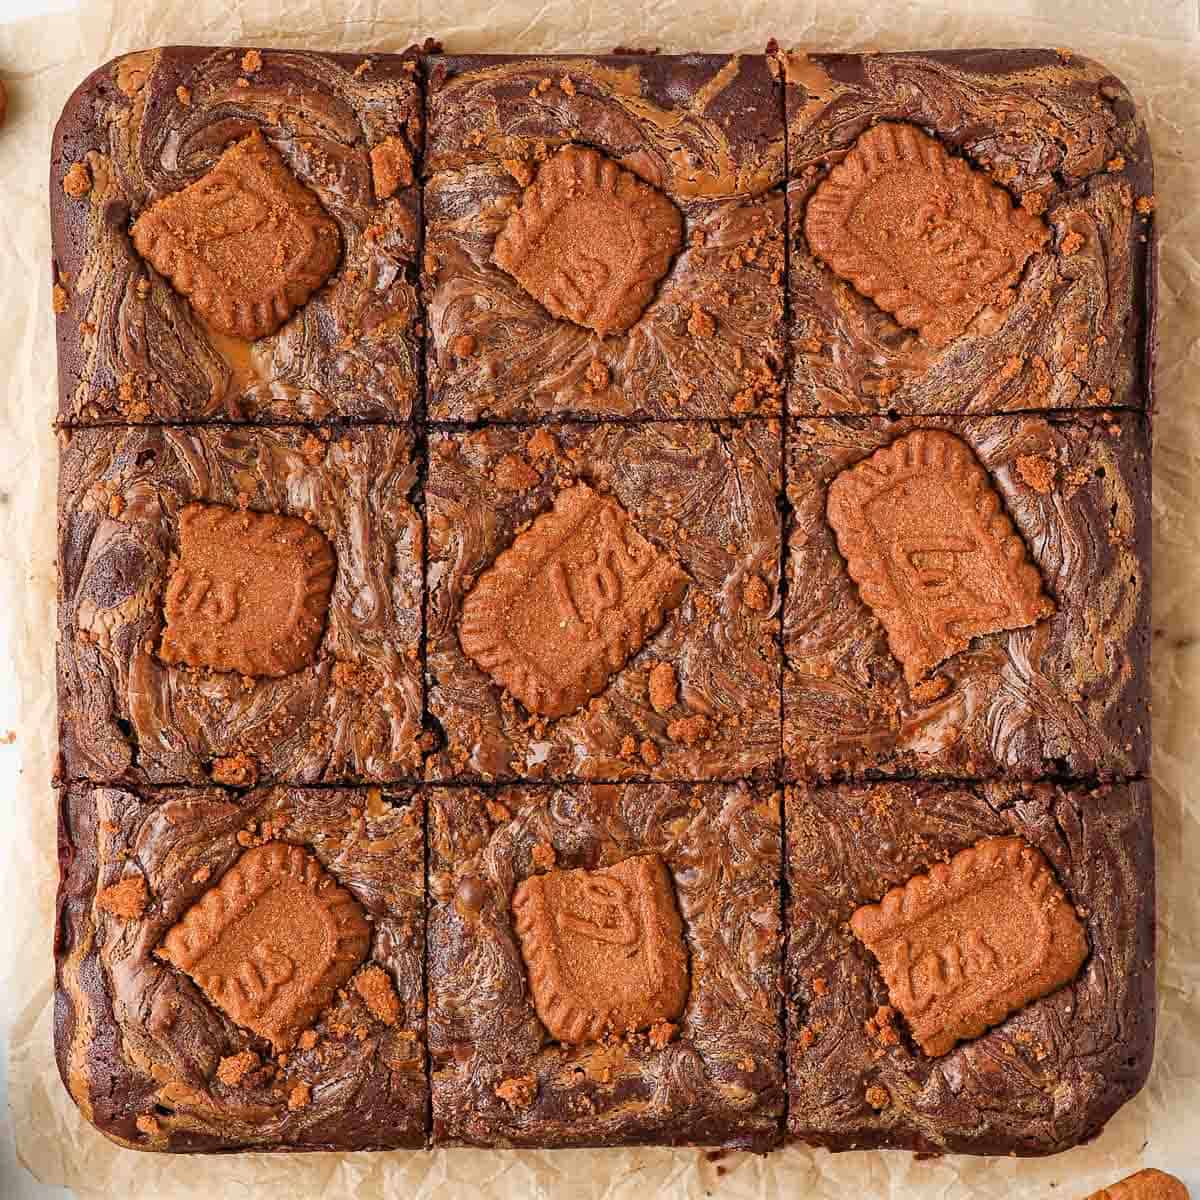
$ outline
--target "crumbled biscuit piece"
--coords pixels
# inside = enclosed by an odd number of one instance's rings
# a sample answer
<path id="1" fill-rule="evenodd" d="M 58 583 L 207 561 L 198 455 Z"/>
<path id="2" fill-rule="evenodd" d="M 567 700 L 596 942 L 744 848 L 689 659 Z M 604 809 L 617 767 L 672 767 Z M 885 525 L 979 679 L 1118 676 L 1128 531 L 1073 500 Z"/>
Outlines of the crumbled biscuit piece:
<path id="1" fill-rule="evenodd" d="M 311 1100 L 311 1086 L 303 1081 L 294 1085 L 288 1095 L 287 1106 L 290 1111 L 295 1111 L 307 1106 Z"/>
<path id="2" fill-rule="evenodd" d="M 659 750 L 655 743 L 647 739 L 642 742 L 640 748 L 640 755 L 643 762 L 646 766 L 651 767 L 657 766 L 661 761 L 661 755 Z"/>
<path id="3" fill-rule="evenodd" d="M 211 770 L 211 778 L 216 783 L 233 787 L 253 787 L 258 779 L 258 764 L 252 756 L 242 753 L 236 755 L 214 759 Z"/>
<path id="4" fill-rule="evenodd" d="M 1063 238 L 1060 249 L 1064 255 L 1069 256 L 1077 252 L 1084 243 L 1084 237 L 1077 231 L 1071 231 Z"/>
<path id="5" fill-rule="evenodd" d="M 1155 210 L 1156 204 L 1156 197 L 1152 195 L 1138 197 L 1135 203 L 1135 208 L 1138 213 L 1143 216 L 1148 216 Z"/>
<path id="6" fill-rule="evenodd" d="M 52 291 L 52 304 L 53 310 L 56 315 L 60 315 L 65 312 L 69 304 L 69 296 L 67 290 L 60 284 L 55 284 Z"/>
<path id="7" fill-rule="evenodd" d="M 504 456 L 496 466 L 492 476 L 499 487 L 508 491 L 520 491 L 533 486 L 540 481 L 540 474 L 522 458 L 515 454 L 509 454 Z"/>
<path id="8" fill-rule="evenodd" d="M 97 907 L 122 920 L 137 920 L 141 918 L 147 906 L 149 897 L 145 878 L 139 874 L 126 877 L 117 883 L 103 889 L 97 894 L 96 901 Z"/>
<path id="9" fill-rule="evenodd" d="M 1042 494 L 1049 494 L 1053 489 L 1057 467 L 1053 461 L 1041 455 L 1031 454 L 1017 457 L 1016 464 L 1018 472 L 1026 484 L 1034 490 Z"/>
<path id="10" fill-rule="evenodd" d="M 535 869 L 548 869 L 553 868 L 557 860 L 553 846 L 547 842 L 540 842 L 533 847 L 532 856 Z"/>
<path id="11" fill-rule="evenodd" d="M 74 199 L 81 199 L 91 191 L 92 185 L 92 179 L 88 167 L 82 162 L 74 162 L 64 176 L 62 183 L 62 187 L 65 194 Z"/>
<path id="12" fill-rule="evenodd" d="M 711 730 L 709 718 L 703 714 L 696 714 L 686 718 L 682 718 L 672 722 L 668 726 L 667 732 L 671 740 L 690 747 L 710 736 Z"/>
<path id="13" fill-rule="evenodd" d="M 657 1021 L 650 1027 L 648 1035 L 651 1045 L 656 1049 L 661 1050 L 668 1045 L 678 1030 L 677 1025 L 667 1021 Z"/>
<path id="14" fill-rule="evenodd" d="M 529 439 L 526 449 L 530 457 L 535 458 L 549 457 L 557 454 L 559 448 L 555 436 L 547 430 L 539 428 Z"/>
<path id="15" fill-rule="evenodd" d="M 743 591 L 743 601 L 747 608 L 760 612 L 765 612 L 771 605 L 771 593 L 765 582 L 759 576 L 753 575 L 746 581 Z"/>
<path id="16" fill-rule="evenodd" d="M 469 357 L 475 353 L 477 346 L 475 336 L 468 334 L 463 334 L 454 338 L 450 345 L 451 352 L 457 358 L 461 359 Z"/>
<path id="17" fill-rule="evenodd" d="M 589 391 L 601 391 L 607 388 L 610 382 L 610 373 L 608 367 L 598 359 L 592 359 L 585 372 L 586 386 Z"/>
<path id="18" fill-rule="evenodd" d="M 256 1053 L 246 1050 L 232 1056 L 220 1058 L 217 1070 L 217 1078 L 221 1083 L 231 1087 L 238 1086 L 247 1074 L 257 1069 L 261 1065 L 261 1061 Z"/>
<path id="19" fill-rule="evenodd" d="M 495 1087 L 495 1094 L 513 1109 L 521 1109 L 529 1107 L 533 1103 L 537 1090 L 536 1077 L 531 1074 L 507 1079 Z"/>
<path id="20" fill-rule="evenodd" d="M 890 1104 L 890 1095 L 886 1089 L 877 1085 L 872 1085 L 866 1089 L 866 1098 L 869 1104 L 877 1110 L 881 1110 Z"/>
<path id="21" fill-rule="evenodd" d="M 651 704 L 657 713 L 663 713 L 676 704 L 678 697 L 678 682 L 673 665 L 667 662 L 657 662 L 649 674 L 649 695 Z"/>
<path id="22" fill-rule="evenodd" d="M 136 1127 L 140 1132 L 149 1136 L 157 1136 L 161 1131 L 161 1124 L 155 1116 L 148 1114 L 142 1114 L 137 1117 L 135 1123 Z"/>
<path id="23" fill-rule="evenodd" d="M 388 974 L 379 966 L 369 966 L 355 977 L 354 984 L 356 990 L 374 1016 L 388 1026 L 395 1025 L 400 1015 L 400 1002 Z"/>
<path id="24" fill-rule="evenodd" d="M 263 64 L 261 53 L 256 49 L 250 49 L 243 56 L 241 60 L 241 67 L 242 71 L 248 74 L 253 74 L 260 70 Z"/>
<path id="25" fill-rule="evenodd" d="M 688 332 L 693 336 L 703 338 L 710 338 L 714 336 L 716 329 L 715 319 L 694 302 L 691 307 L 691 315 L 688 322 Z"/>
<path id="26" fill-rule="evenodd" d="M 374 192 L 377 199 L 383 200 L 391 196 L 401 187 L 412 186 L 414 179 L 412 156 L 403 139 L 390 135 L 371 149 L 370 154 Z"/>
<path id="27" fill-rule="evenodd" d="M 529 164 L 519 159 L 502 159 L 501 164 L 520 186 L 527 187 L 532 182 L 534 175 L 533 171 Z"/>
<path id="28" fill-rule="evenodd" d="M 179 85 L 176 89 L 176 95 L 179 102 L 182 106 L 187 107 L 191 106 L 192 96 L 191 90 L 185 86 Z"/>

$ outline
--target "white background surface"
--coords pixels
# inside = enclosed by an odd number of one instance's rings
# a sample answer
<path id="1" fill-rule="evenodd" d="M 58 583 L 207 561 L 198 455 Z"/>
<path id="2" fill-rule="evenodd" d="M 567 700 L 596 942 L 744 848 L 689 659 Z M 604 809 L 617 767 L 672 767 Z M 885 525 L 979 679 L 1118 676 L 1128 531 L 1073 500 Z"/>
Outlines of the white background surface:
<path id="1" fill-rule="evenodd" d="M 0 916 L 0 1200 L 63 1200 L 69 1192 L 37 1183 L 16 1161 L 6 1084 L 8 1035 L 21 998 L 12 976 L 13 933 Z M 12 730 L 18 735 L 12 744 L 0 744 L 0 838 L 6 835 L 10 825 L 15 783 L 22 770 L 21 741 L 11 667 L 14 638 L 11 613 L 0 606 L 0 736 Z M 1162 36 L 1200 44 L 1200 0 L 1145 0 L 1137 6 L 1140 12 L 1155 11 L 1161 18 L 1157 30 Z M 983 5 L 991 11 L 1004 10 L 1023 17 L 1038 16 L 1054 19 L 1057 5 L 1050 0 L 966 0 L 941 0 L 935 7 L 969 12 Z M 1190 1114 L 1197 1135 L 1193 1147 L 1177 1152 L 1178 1161 L 1154 1160 L 1154 1164 L 1178 1173 L 1191 1186 L 1195 1200 L 1200 1200 L 1200 1111 Z M 0 0 L 0 24 L 44 13 L 74 10 L 74 0 Z M 1101 0 L 1104 22 L 1112 32 L 1121 7 Z M 17 84 L 20 78 L 19 64 L 0 61 L 0 76 Z M 780 0 L 777 21 L 781 37 L 789 30 L 788 0 Z M 22 879 L 0 877 L 0 899 L 22 886 Z M 0 503 L 20 484 L 20 480 L 0 478 Z M 436 3 L 425 14 L 430 32 L 439 32 Z M 20 302 L 20 297 L 0 296 L 0 322 L 5 321 L 5 306 Z M 1065 1182 L 1063 1200 L 1078 1200 L 1075 1191 Z M 579 20 L 586 23 L 588 3 L 580 3 Z M 736 23 L 737 1 L 729 0 L 731 19 Z M 5 181 L 0 177 L 0 206 L 3 202 Z M 135 9 L 142 0 L 125 0 Z M 868 1197 L 849 1197 L 845 1200 L 872 1200 Z M 51 412 L 51 400 L 47 397 L 47 413 Z M 398 5 L 406 5 L 410 0 L 396 0 Z M 834 5 L 837 0 L 821 0 Z"/>

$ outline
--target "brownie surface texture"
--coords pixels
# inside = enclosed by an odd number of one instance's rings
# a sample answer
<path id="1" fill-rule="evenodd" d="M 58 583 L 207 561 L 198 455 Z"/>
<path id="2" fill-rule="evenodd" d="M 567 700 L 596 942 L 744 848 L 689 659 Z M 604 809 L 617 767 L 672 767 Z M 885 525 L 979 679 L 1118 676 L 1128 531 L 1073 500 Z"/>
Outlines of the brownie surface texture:
<path id="1" fill-rule="evenodd" d="M 89 1122 L 123 1146 L 174 1152 L 687 1145 L 766 1152 L 790 1140 L 827 1148 L 1025 1156 L 1054 1154 L 1094 1137 L 1148 1076 L 1154 1040 L 1154 858 L 1148 783 L 1155 222 L 1150 144 L 1130 93 L 1104 66 L 1061 50 L 712 54 L 447 55 L 432 41 L 398 55 L 168 46 L 127 55 L 95 70 L 70 97 L 51 143 L 50 206 L 59 379 L 56 1055 L 65 1086 Z"/>

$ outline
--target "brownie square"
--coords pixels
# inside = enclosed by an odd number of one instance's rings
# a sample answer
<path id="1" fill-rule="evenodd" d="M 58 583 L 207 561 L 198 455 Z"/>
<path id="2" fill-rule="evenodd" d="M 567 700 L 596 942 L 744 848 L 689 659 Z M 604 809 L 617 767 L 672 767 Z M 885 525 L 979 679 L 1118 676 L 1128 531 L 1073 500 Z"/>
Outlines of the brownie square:
<path id="1" fill-rule="evenodd" d="M 60 792 L 60 880 L 56 929 L 55 1047 L 62 1080 L 85 1117 L 110 1139 L 131 1148 L 160 1151 L 420 1148 L 425 1143 L 427 1082 L 424 1040 L 423 799 L 410 791 L 279 788 L 236 793 L 214 788 L 151 789 L 74 785 Z M 281 1013 L 294 1015 L 297 1002 L 303 1007 L 285 1039 L 263 1037 L 249 1027 Z M 178 965 L 176 926 L 185 921 L 195 958 L 186 969 Z M 334 935 L 354 929 L 353 946 Z"/>
<path id="2" fill-rule="evenodd" d="M 790 336 L 789 411 L 794 414 L 893 413 L 966 413 L 1150 405 L 1154 318 L 1153 176 L 1149 138 L 1129 91 L 1105 66 L 1066 51 L 978 51 L 854 54 L 782 54 L 787 108 Z"/>
<path id="3" fill-rule="evenodd" d="M 529 419 L 544 415 L 637 418 L 771 414 L 781 411 L 783 348 L 783 122 L 781 94 L 762 55 L 611 55 L 594 56 L 455 56 L 427 59 L 429 128 L 425 172 L 426 233 L 422 273 L 429 331 L 426 347 L 429 417 L 434 420 Z"/>
<path id="4" fill-rule="evenodd" d="M 783 1112 L 779 1003 L 780 795 L 742 783 L 715 785 L 524 785 L 486 793 L 464 788 L 432 788 L 430 832 L 429 1013 L 434 1144 L 534 1147 L 701 1143 L 766 1151 L 778 1141 Z M 643 1029 L 604 1018 L 623 987 L 670 1014 L 662 998 L 683 956 L 685 1007 Z M 567 1024 L 556 1040 L 542 1021 Z"/>
<path id="5" fill-rule="evenodd" d="M 1056 1153 L 1096 1136 L 1110 1116 L 1142 1087 L 1150 1067 L 1154 1036 L 1154 862 L 1149 785 L 886 782 L 789 788 L 786 798 L 787 914 L 788 1131 L 794 1138 L 836 1150 L 891 1147 L 930 1153 L 1042 1155 Z M 1063 987 L 1030 1003 L 984 1033 L 936 1057 L 920 1051 L 875 958 L 846 924 L 859 909 L 989 838 L 1018 838 L 1041 854 L 1084 926 L 1089 952 L 1081 970 Z M 1041 948 L 1037 913 L 1008 929 L 1010 943 L 996 939 L 993 914 L 972 912 L 969 894 L 944 908 L 911 936 L 924 944 L 945 937 L 944 961 L 950 963 L 956 939 L 1004 962 L 1006 953 Z M 980 1004 L 995 980 L 967 959 L 961 976 L 945 975 L 943 990 L 969 1007 Z"/>
<path id="6" fill-rule="evenodd" d="M 323 430 L 239 425 L 78 430 L 64 435 L 59 484 L 58 679 L 61 775 L 70 780 L 251 785 L 259 778 L 301 783 L 420 778 L 422 522 L 409 497 L 419 480 L 411 435 L 399 428 L 361 427 Z"/>
<path id="7" fill-rule="evenodd" d="M 779 757 L 778 626 L 780 427 L 774 420 L 737 425 L 701 423 L 566 424 L 532 430 L 509 427 L 431 434 L 426 498 L 429 527 L 428 672 L 429 709 L 445 736 L 426 766 L 431 779 L 726 779 L 773 774 Z"/>
<path id="8" fill-rule="evenodd" d="M 408 419 L 419 391 L 419 323 L 416 268 L 421 216 L 414 170 L 422 139 L 422 110 L 416 56 L 365 56 L 294 51 L 173 47 L 130 54 L 99 68 L 71 95 L 53 137 L 50 186 L 60 383 L 59 422 L 72 425 L 190 421 L 315 421 L 338 417 Z"/>
<path id="9" fill-rule="evenodd" d="M 904 776 L 949 777 L 1125 777 L 1145 774 L 1149 765 L 1150 444 L 1146 419 L 1136 414 L 1080 413 L 982 418 L 822 419 L 791 421 L 787 437 L 788 575 L 784 620 L 784 752 L 788 777 Z"/>

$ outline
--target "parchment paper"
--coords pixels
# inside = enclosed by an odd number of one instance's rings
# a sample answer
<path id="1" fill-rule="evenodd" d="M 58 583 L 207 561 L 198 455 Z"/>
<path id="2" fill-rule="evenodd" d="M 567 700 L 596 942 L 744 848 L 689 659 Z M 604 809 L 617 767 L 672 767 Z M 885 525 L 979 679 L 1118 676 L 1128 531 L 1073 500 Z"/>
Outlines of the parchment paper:
<path id="1" fill-rule="evenodd" d="M 10 93 L 8 124 L 0 132 L 0 355 L 5 436 L 0 439 L 0 631 L 13 646 L 20 705 L 14 782 L 0 802 L 10 808 L 9 839 L 0 846 L 0 983 L 12 1000 L 11 1111 L 19 1158 L 39 1179 L 73 1187 L 82 1197 L 233 1197 L 253 1194 L 380 1197 L 675 1196 L 861 1198 L 1078 1197 L 1145 1164 L 1174 1168 L 1200 1186 L 1200 893 L 1189 866 L 1200 861 L 1200 498 L 1200 352 L 1197 289 L 1200 284 L 1200 87 L 1196 0 L 965 0 L 961 6 L 869 0 L 624 3 L 620 0 L 419 0 L 249 0 L 102 0 L 75 14 L 0 29 L 0 72 Z M 432 34 L 453 50 L 605 50 L 619 44 L 679 50 L 761 50 L 767 40 L 828 50 L 978 45 L 1070 47 L 1105 61 L 1144 101 L 1156 157 L 1158 220 L 1162 241 L 1162 304 L 1155 462 L 1154 700 L 1159 909 L 1159 1030 L 1155 1068 L 1148 1088 L 1116 1117 L 1096 1143 L 1050 1160 L 918 1160 L 904 1152 L 833 1155 L 794 1147 L 765 1158 L 684 1150 L 342 1154 L 213 1157 L 144 1155 L 113 1147 L 81 1119 L 58 1080 L 51 1049 L 51 925 L 56 878 L 54 801 L 49 782 L 54 740 L 53 650 L 55 441 L 51 429 L 56 394 L 45 190 L 51 129 L 70 90 L 93 66 L 132 49 L 172 42 L 394 51 Z"/>

